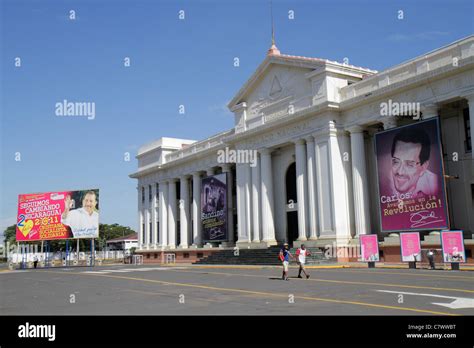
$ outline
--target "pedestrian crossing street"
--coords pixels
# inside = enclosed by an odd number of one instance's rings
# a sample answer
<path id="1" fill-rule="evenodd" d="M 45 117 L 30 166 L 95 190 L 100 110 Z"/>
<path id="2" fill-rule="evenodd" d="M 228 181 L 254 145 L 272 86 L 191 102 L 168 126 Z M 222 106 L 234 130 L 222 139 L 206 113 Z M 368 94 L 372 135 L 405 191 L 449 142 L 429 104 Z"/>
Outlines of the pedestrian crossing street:
<path id="1" fill-rule="evenodd" d="M 95 271 L 84 271 L 79 273 L 90 274 L 100 274 L 121 273 L 141 272 L 152 271 L 160 271 L 173 270 L 182 269 L 186 269 L 189 267 L 144 267 L 140 268 L 134 268 L 112 269 L 106 269 Z"/>

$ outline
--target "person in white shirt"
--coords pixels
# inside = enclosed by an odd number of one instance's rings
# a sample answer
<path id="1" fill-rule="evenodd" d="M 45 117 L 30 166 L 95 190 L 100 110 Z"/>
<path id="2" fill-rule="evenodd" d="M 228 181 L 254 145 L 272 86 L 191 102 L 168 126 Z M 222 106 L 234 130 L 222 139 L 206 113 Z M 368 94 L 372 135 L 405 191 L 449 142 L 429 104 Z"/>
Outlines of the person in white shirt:
<path id="1" fill-rule="evenodd" d="M 68 195 L 65 200 L 65 209 L 62 215 L 61 220 L 62 223 L 70 227 L 74 238 L 93 238 L 98 237 L 98 233 L 99 221 L 98 222 L 99 215 L 96 210 L 97 201 L 96 198 L 96 193 L 93 191 L 87 191 L 83 198 L 82 208 L 70 210 L 71 204 L 71 197 Z"/>
<path id="2" fill-rule="evenodd" d="M 303 243 L 299 249 L 298 247 L 296 254 L 299 267 L 298 278 L 302 278 L 301 273 L 302 271 L 305 275 L 307 280 L 310 276 L 306 271 L 304 265 L 305 267 L 306 260 L 306 256 L 310 256 L 311 255 L 309 251 L 309 250 L 306 249 L 304 244 Z"/>

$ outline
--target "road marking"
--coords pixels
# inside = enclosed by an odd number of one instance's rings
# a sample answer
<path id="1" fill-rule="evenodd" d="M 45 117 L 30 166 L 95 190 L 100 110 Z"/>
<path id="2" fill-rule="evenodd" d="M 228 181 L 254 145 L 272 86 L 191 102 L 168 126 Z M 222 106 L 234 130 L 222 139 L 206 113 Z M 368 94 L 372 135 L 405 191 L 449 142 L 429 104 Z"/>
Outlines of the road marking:
<path id="1" fill-rule="evenodd" d="M 61 274 L 74 275 L 72 274 L 81 275 L 86 275 L 100 277 L 104 277 L 153 283 L 165 285 L 170 285 L 180 287 L 186 287 L 218 291 L 260 295 L 269 296 L 288 299 L 288 294 L 275 293 L 240 289 L 209 286 L 189 283 L 181 283 L 140 278 L 121 276 L 117 275 L 99 274 L 69 273 L 63 273 Z M 448 313 L 408 307 L 393 306 L 353 301 L 341 300 L 325 298 L 314 297 L 295 295 L 293 298 L 311 301 L 325 302 L 343 304 L 348 304 L 361 306 L 404 311 L 440 315 L 455 316 L 459 316 L 459 314 Z M 46 271 L 50 273 L 59 273 L 61 272 Z"/>
<path id="2" fill-rule="evenodd" d="M 470 281 L 474 281 L 474 274 L 472 277 L 464 276 L 460 276 L 440 274 L 433 274 L 411 273 L 392 272 L 376 271 L 367 271 L 355 269 L 349 270 L 350 269 L 345 269 L 343 270 L 338 270 L 338 272 L 351 273 L 358 273 L 375 274 L 402 275 L 406 276 L 425 277 L 433 277 L 437 279 L 443 278 L 450 279 L 458 279 Z"/>
<path id="3" fill-rule="evenodd" d="M 186 269 L 186 267 L 152 267 L 154 268 L 148 267 L 150 268 L 135 268 L 115 269 L 106 269 L 95 271 L 84 271 L 79 273 L 99 274 L 118 273 L 129 273 L 137 271 L 149 271 L 164 270 L 166 271 L 178 269 L 180 270 L 182 269 Z"/>
<path id="4" fill-rule="evenodd" d="M 313 278 L 303 280 L 305 281 L 309 281 L 324 282 L 341 284 L 360 285 L 380 286 L 387 287 L 398 287 L 418 289 L 439 290 L 449 291 L 470 293 L 474 293 L 474 290 L 470 290 L 449 288 L 441 288 L 435 287 L 419 286 L 399 284 L 382 283 L 360 282 L 350 281 L 334 280 L 320 279 Z M 254 277 L 263 278 L 269 275 L 257 275 L 236 273 L 214 272 L 207 272 L 207 274 L 226 275 L 231 275 L 249 277 Z M 182 271 L 181 270 L 177 272 L 190 273 L 201 273 L 203 272 L 197 271 L 186 270 Z"/>
<path id="5" fill-rule="evenodd" d="M 401 294 L 419 296 L 435 297 L 438 298 L 454 299 L 455 301 L 448 303 L 431 303 L 433 304 L 442 306 L 447 307 L 453 309 L 474 308 L 474 299 L 470 298 L 465 298 L 449 296 L 430 294 L 415 293 L 407 292 L 402 292 L 383 290 L 375 290 L 379 292 Z"/>

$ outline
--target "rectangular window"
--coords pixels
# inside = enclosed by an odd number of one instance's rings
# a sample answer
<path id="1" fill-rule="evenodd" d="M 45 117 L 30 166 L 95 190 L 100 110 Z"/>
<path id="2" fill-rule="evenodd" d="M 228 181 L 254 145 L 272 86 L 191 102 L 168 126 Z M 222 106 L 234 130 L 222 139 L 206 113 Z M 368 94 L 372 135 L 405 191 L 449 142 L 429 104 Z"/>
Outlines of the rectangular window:
<path id="1" fill-rule="evenodd" d="M 465 108 L 463 111 L 464 124 L 465 134 L 465 146 L 466 152 L 472 152 L 472 131 L 470 127 L 470 121 L 469 108 Z"/>
<path id="2" fill-rule="evenodd" d="M 152 200 L 152 187 L 153 186 L 149 185 L 149 202 L 153 201 Z"/>
<path id="3" fill-rule="evenodd" d="M 156 196 L 158 202 L 159 196 L 159 185 L 160 184 L 156 183 Z"/>
<path id="4" fill-rule="evenodd" d="M 145 201 L 145 189 L 146 188 L 142 187 L 142 203 L 146 202 Z"/>
<path id="5" fill-rule="evenodd" d="M 142 237 L 143 235 L 142 242 L 143 244 L 146 243 L 146 236 L 145 225 L 143 222 L 142 227 Z"/>
<path id="6" fill-rule="evenodd" d="M 150 230 L 149 231 L 150 237 L 151 238 L 149 239 L 151 244 L 153 241 L 153 237 L 152 226 L 152 222 L 150 222 L 149 225 Z"/>

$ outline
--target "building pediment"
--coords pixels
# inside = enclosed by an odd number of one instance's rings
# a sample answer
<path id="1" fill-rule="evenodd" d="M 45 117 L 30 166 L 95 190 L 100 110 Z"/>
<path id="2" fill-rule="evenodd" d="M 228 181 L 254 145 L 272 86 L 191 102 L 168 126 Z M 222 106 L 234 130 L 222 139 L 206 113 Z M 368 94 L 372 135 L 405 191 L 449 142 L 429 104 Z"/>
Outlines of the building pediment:
<path id="1" fill-rule="evenodd" d="M 262 63 L 227 106 L 235 115 L 235 132 L 239 133 L 254 128 L 282 117 L 290 117 L 294 114 L 310 107 L 327 102 L 339 102 L 339 89 L 361 79 L 366 75 L 370 75 L 376 72 L 371 70 L 352 66 L 323 59 L 293 56 L 276 53 L 268 54 Z"/>
<path id="2" fill-rule="evenodd" d="M 270 102 L 281 97 L 288 82 L 288 76 L 282 76 L 285 69 L 290 72 L 290 69 L 299 70 L 304 74 L 320 68 L 325 65 L 325 60 L 314 58 L 295 57 L 283 55 L 266 56 L 266 58 L 229 103 L 228 106 L 231 110 L 243 102 L 247 101 L 251 95 L 257 93 L 259 98 L 265 98 Z"/>

